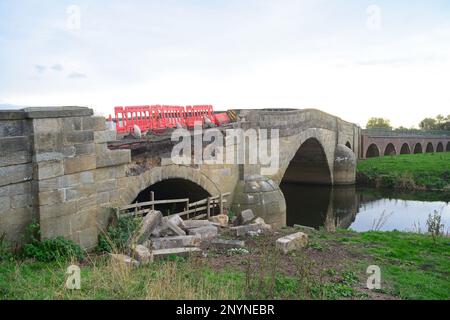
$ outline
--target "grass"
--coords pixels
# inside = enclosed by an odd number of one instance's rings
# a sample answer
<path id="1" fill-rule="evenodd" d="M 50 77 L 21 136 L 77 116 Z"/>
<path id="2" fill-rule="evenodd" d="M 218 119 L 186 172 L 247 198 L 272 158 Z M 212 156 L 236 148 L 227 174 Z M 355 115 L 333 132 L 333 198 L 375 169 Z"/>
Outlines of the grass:
<path id="1" fill-rule="evenodd" d="M 450 238 L 440 237 L 434 242 L 432 237 L 428 235 L 399 232 L 378 232 L 372 231 L 364 233 L 356 233 L 336 235 L 338 240 L 348 245 L 356 245 L 357 250 L 369 255 L 375 264 L 380 266 L 382 274 L 382 280 L 390 287 L 390 293 L 403 299 L 450 299 Z"/>
<path id="2" fill-rule="evenodd" d="M 379 157 L 367 159 L 358 163 L 357 169 L 359 182 L 367 185 L 379 187 L 385 187 L 401 189 L 432 189 L 449 190 L 450 186 L 450 151 L 443 153 L 429 153 Z"/>
<path id="3" fill-rule="evenodd" d="M 339 230 L 333 234 L 322 231 L 309 232 L 310 244 L 306 249 L 294 252 L 286 257 L 274 248 L 274 241 L 279 235 L 261 236 L 255 239 L 248 239 L 247 254 L 230 254 L 207 250 L 208 257 L 193 256 L 188 258 L 175 257 L 133 269 L 112 263 L 106 254 L 89 254 L 81 261 L 40 262 L 28 258 L 0 259 L 0 299 L 92 299 L 96 300 L 113 299 L 191 299 L 195 300 L 214 299 L 354 299 L 387 298 L 416 299 L 450 299 L 450 239 L 441 237 L 434 241 L 431 236 L 398 232 L 374 232 L 358 233 L 346 230 Z M 372 292 L 364 288 L 367 277 L 365 270 L 371 263 L 380 266 L 382 274 L 382 292 Z M 81 267 L 81 290 L 72 291 L 65 288 L 67 266 L 74 263 Z M 295 229 L 285 228 L 282 233 L 294 233 Z"/>

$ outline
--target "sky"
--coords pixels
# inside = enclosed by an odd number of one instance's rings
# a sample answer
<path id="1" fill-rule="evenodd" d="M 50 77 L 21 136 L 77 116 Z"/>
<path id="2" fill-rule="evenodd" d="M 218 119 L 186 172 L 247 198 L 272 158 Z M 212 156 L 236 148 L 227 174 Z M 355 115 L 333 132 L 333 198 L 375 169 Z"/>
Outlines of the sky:
<path id="1" fill-rule="evenodd" d="M 365 0 L 166 0 L 162 1 L 74 0 L 0 0 L 0 105 L 41 106 L 76 105 L 93 107 L 97 114 L 109 115 L 115 106 L 160 104 L 175 105 L 212 104 L 218 110 L 233 108 L 318 108 L 364 127 L 370 117 L 387 117 L 394 126 L 414 127 L 425 117 L 450 114 L 450 0 L 405 1 Z"/>

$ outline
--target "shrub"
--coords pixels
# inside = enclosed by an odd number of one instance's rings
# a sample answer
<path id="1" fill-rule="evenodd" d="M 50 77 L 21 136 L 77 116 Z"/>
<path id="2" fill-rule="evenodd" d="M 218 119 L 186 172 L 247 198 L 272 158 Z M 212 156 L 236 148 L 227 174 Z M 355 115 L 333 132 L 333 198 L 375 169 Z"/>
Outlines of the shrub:
<path id="1" fill-rule="evenodd" d="M 141 226 L 142 219 L 131 217 L 123 217 L 118 219 L 117 224 L 109 226 L 106 232 L 100 233 L 99 238 L 98 246 L 96 250 L 98 252 L 124 252 L 127 248 L 131 240 Z"/>
<path id="2" fill-rule="evenodd" d="M 6 234 L 4 233 L 2 234 L 0 234 L 0 262 L 4 262 L 13 260 L 13 256 L 10 244 L 6 239 Z"/>
<path id="3" fill-rule="evenodd" d="M 429 214 L 427 221 L 428 232 L 432 235 L 434 242 L 436 238 L 443 234 L 443 231 L 445 227 L 441 222 L 442 218 L 441 213 L 437 212 L 439 211 L 434 211 L 434 213 L 433 214 Z"/>
<path id="4" fill-rule="evenodd" d="M 41 241 L 39 239 L 40 229 L 38 223 L 31 223 L 27 230 L 30 237 L 30 242 L 24 245 L 23 252 L 26 257 L 33 258 L 41 262 L 62 261 L 66 261 L 71 259 L 82 260 L 84 257 L 85 253 L 81 247 L 72 241 L 62 237 L 58 237 Z"/>

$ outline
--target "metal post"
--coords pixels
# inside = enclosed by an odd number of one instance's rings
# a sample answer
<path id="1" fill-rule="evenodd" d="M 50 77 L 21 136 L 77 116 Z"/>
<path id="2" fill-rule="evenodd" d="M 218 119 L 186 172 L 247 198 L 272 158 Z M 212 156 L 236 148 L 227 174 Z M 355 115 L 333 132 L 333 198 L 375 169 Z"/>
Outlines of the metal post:
<path id="1" fill-rule="evenodd" d="M 220 204 L 219 202 L 220 210 L 220 214 L 223 214 L 223 195 L 224 194 L 220 193 Z"/>
<path id="2" fill-rule="evenodd" d="M 154 192 L 152 190 L 150 193 L 150 201 L 154 202 L 155 198 L 154 196 Z M 154 203 L 152 203 L 151 208 L 151 210 L 155 210 L 155 206 Z"/>

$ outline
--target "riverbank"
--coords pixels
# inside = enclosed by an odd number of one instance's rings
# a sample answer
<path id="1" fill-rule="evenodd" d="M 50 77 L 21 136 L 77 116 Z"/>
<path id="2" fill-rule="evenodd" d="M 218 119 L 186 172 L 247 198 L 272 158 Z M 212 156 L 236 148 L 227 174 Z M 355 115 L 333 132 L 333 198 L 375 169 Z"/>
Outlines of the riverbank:
<path id="1" fill-rule="evenodd" d="M 342 230 L 332 234 L 308 229 L 301 230 L 309 235 L 309 244 L 304 250 L 285 255 L 280 254 L 274 244 L 277 237 L 299 231 L 294 228 L 284 228 L 258 237 L 244 238 L 247 248 L 222 252 L 213 249 L 205 250 L 206 256 L 183 258 L 175 257 L 135 269 L 118 268 L 110 263 L 107 254 L 88 255 L 83 261 L 51 262 L 43 263 L 28 259 L 10 259 L 0 262 L 0 299 L 448 299 L 450 295 L 450 284 L 449 277 L 450 263 L 449 238 L 438 238 L 434 241 L 431 236 L 397 232 L 374 232 L 358 233 Z M 81 291 L 71 291 L 64 288 L 67 266 L 74 263 L 81 266 Z M 370 265 L 378 265 L 381 269 L 381 290 L 372 291 L 365 288 L 367 279 L 366 269 Z"/>
<path id="2" fill-rule="evenodd" d="M 357 168 L 357 185 L 381 188 L 391 188 L 401 190 L 430 190 L 450 192 L 450 151 L 443 153 L 430 153 L 377 157 L 359 161 Z"/>

